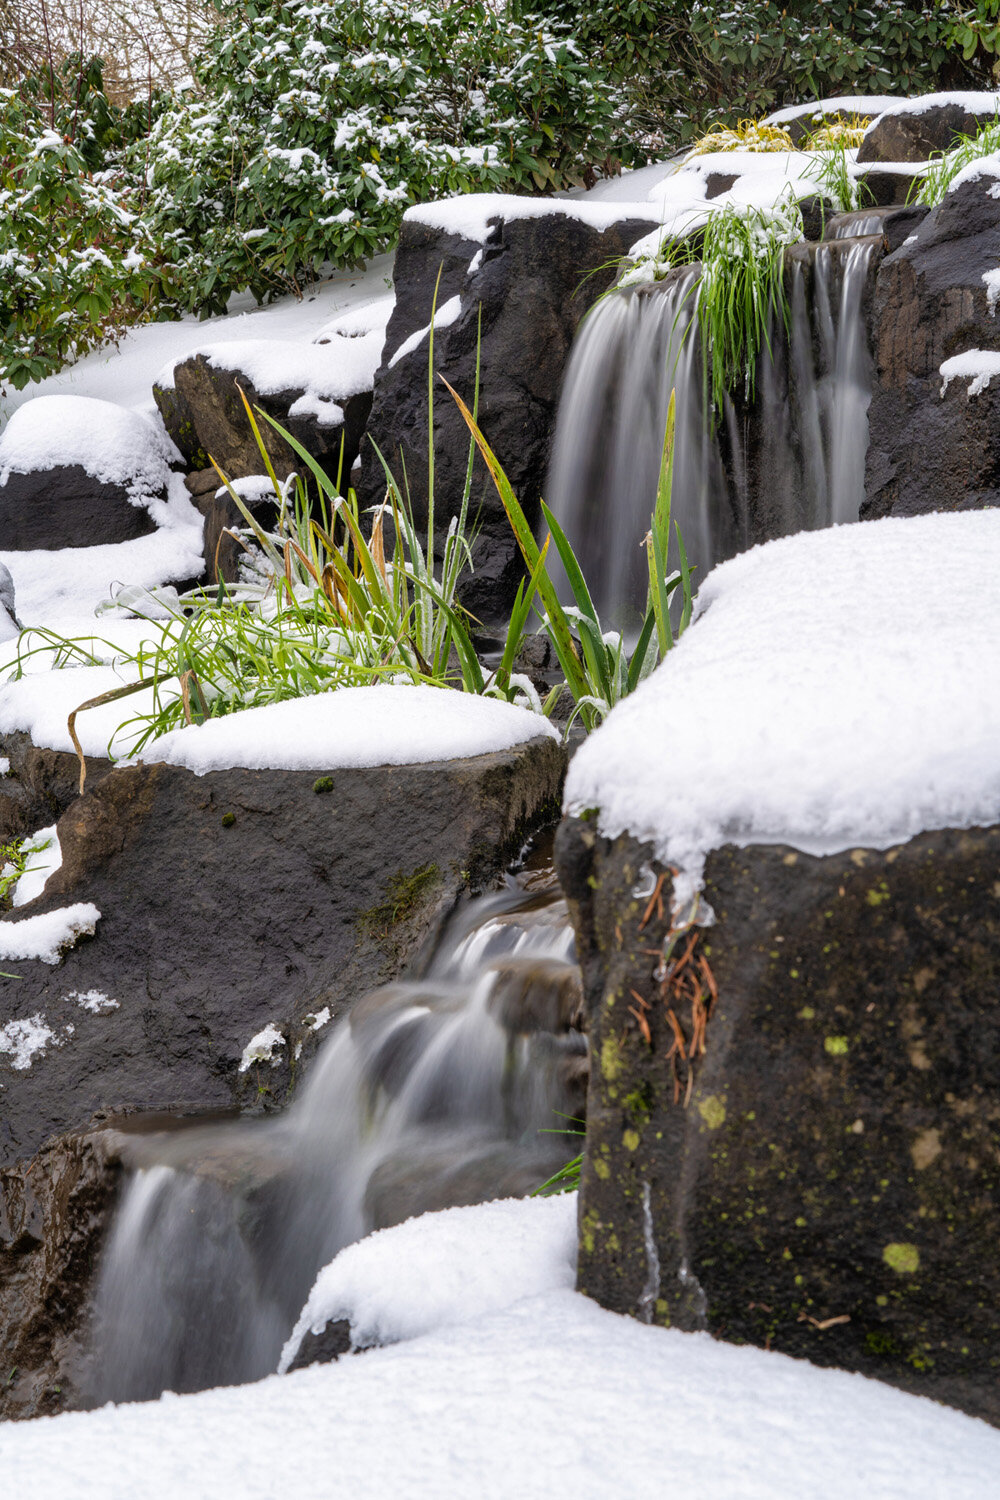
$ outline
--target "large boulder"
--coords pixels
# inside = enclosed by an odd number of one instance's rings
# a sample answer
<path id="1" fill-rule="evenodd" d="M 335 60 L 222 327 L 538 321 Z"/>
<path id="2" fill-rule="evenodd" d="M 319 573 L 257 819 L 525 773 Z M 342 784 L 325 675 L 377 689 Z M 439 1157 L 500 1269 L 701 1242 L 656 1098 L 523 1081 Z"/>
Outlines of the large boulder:
<path id="1" fill-rule="evenodd" d="M 995 119 L 997 112 L 997 95 L 990 93 L 960 93 L 955 95 L 933 95 L 905 101 L 881 114 L 869 128 L 858 150 L 857 161 L 861 163 L 919 163 L 927 160 L 932 154 L 949 151 L 959 136 L 974 135 L 981 126 Z"/>
<path id="2" fill-rule="evenodd" d="M 975 383 L 975 369 L 970 366 L 970 380 L 946 381 L 945 362 L 973 351 L 995 356 L 1000 349 L 1000 324 L 996 316 L 1000 246 L 1000 202 L 993 194 L 998 180 L 988 169 L 953 188 L 940 205 L 918 223 L 902 245 L 882 261 L 876 283 L 873 308 L 875 375 L 870 409 L 864 518 L 991 506 L 1000 502 L 1000 388 Z"/>
<path id="3" fill-rule="evenodd" d="M 862 1371 L 1000 1421 L 996 1374 L 1000 1351 L 1000 1197 L 995 1193 L 1000 1142 L 1000 777 L 997 766 L 1000 702 L 981 686 L 998 656 L 1000 512 L 985 511 L 805 531 L 750 550 L 716 568 L 701 585 L 695 621 L 663 664 L 582 744 L 571 763 L 555 860 L 577 928 L 592 1051 L 581 1219 L 580 1286 L 617 1310 Z M 922 628 L 943 571 L 962 605 Z"/>
<path id="4" fill-rule="evenodd" d="M 78 909 L 95 935 L 80 938 L 62 956 L 3 961 L 18 978 L 0 980 L 0 1163 L 24 1159 L 54 1134 L 85 1125 L 97 1110 L 257 1108 L 279 1105 L 322 1039 L 322 1028 L 367 989 L 396 975 L 462 891 L 492 879 L 538 821 L 551 816 L 565 761 L 557 740 L 545 737 L 514 748 L 447 761 L 320 770 L 191 769 L 157 762 L 114 768 L 92 760 L 85 794 L 69 802 L 57 825 L 63 861 L 37 898 L 0 918 L 0 952 L 21 941 L 18 923 Z M 31 808 L 47 822 L 73 792 L 74 757 L 29 747 L 22 733 L 0 743 L 12 766 L 1 787 L 8 826 L 23 827 Z"/>
<path id="5" fill-rule="evenodd" d="M 684 936 L 671 955 L 670 875 L 648 848 L 630 837 L 602 838 L 591 821 L 575 819 L 561 826 L 556 859 L 575 917 L 589 1013 L 592 1060 L 580 1209 L 579 1288 L 615 1311 L 862 1372 L 1000 1424 L 996 1371 L 1000 1355 L 1000 1199 L 997 1182 L 1000 1105 L 1000 913 L 996 892 L 1000 828 L 929 832 L 890 850 L 855 849 L 819 858 L 780 845 L 720 848 L 707 862 L 705 895 L 716 913 L 716 925 Z"/>
<path id="6" fill-rule="evenodd" d="M 395 264 L 396 300 L 377 377 L 359 488 L 363 504 L 379 504 L 387 486 L 375 444 L 402 486 L 404 471 L 418 524 L 426 524 L 428 489 L 428 333 L 436 291 L 435 368 L 472 407 L 479 367 L 478 418 L 532 523 L 538 519 L 562 378 L 572 340 L 581 317 L 613 280 L 618 259 L 656 222 L 653 210 L 645 220 L 634 205 L 547 202 L 484 195 L 414 208 L 404 218 Z M 519 553 L 501 502 L 483 464 L 476 459 L 469 516 L 478 517 L 474 574 L 464 588 L 463 601 L 481 620 L 492 621 L 503 614 L 513 599 L 521 569 Z M 461 502 L 469 458 L 469 431 L 446 389 L 434 381 L 434 493 L 439 540 Z"/>
<path id="7" fill-rule="evenodd" d="M 242 398 L 284 427 L 335 481 L 339 477 L 345 489 L 358 452 L 371 404 L 372 384 L 381 353 L 392 298 L 388 295 L 360 312 L 344 314 L 320 330 L 314 342 L 287 340 L 244 340 L 210 345 L 194 351 L 160 376 L 153 393 L 170 435 L 192 469 L 201 470 L 213 459 L 230 479 L 260 474 L 263 460 Z M 260 433 L 279 479 L 305 468 L 301 458 L 264 418 L 257 417 Z"/>
<path id="8" fill-rule="evenodd" d="M 156 522 L 152 511 L 167 498 L 171 462 L 178 459 L 162 430 L 141 414 L 105 401 L 76 396 L 35 397 L 16 410 L 0 438 L 0 547 L 4 551 L 76 548 L 127 541 L 154 531 Z"/>

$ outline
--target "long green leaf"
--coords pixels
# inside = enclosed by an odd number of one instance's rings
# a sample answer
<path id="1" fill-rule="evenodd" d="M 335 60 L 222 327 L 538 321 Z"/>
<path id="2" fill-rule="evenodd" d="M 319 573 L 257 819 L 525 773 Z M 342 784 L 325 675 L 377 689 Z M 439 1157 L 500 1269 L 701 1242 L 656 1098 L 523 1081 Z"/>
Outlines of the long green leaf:
<path id="1" fill-rule="evenodd" d="M 441 377 L 454 399 L 475 440 L 499 494 L 530 574 L 534 574 L 540 553 L 529 524 L 506 475 L 464 401 L 445 379 Z M 572 637 L 569 624 L 547 572 L 543 569 L 539 575 L 536 587 L 545 609 L 558 658 L 574 697 L 578 699 L 587 696 L 588 686 Z"/>
<path id="2" fill-rule="evenodd" d="M 524 579 L 520 583 L 511 614 L 503 656 L 496 675 L 497 686 L 504 692 L 508 690 L 515 657 L 527 625 L 540 573 L 544 570 L 549 546 L 549 538 L 547 538 L 540 552 L 538 562 L 526 586 Z"/>
<path id="3" fill-rule="evenodd" d="M 626 682 L 626 690 L 629 694 L 634 691 L 643 677 L 646 658 L 655 627 L 655 613 L 651 606 L 647 611 L 641 631 L 630 662 Z"/>
<path id="4" fill-rule="evenodd" d="M 577 606 L 581 612 L 586 616 L 600 629 L 600 622 L 587 585 L 570 543 L 559 523 L 543 499 L 540 504 L 544 517 L 554 541 Z"/>

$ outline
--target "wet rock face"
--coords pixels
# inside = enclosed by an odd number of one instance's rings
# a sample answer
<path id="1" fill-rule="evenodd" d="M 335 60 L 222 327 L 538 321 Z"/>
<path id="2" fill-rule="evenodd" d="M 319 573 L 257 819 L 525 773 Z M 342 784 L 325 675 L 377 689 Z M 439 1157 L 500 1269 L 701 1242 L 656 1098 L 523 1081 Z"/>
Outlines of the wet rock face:
<path id="1" fill-rule="evenodd" d="M 261 455 L 242 401 L 241 389 L 253 408 L 261 408 L 292 434 L 335 481 L 340 470 L 345 486 L 358 451 L 371 403 L 370 391 L 351 396 L 342 402 L 343 421 L 322 423 L 315 414 L 291 414 L 291 409 L 304 394 L 305 386 L 262 396 L 244 371 L 216 368 L 204 354 L 196 354 L 175 366 L 173 387 L 154 386 L 153 393 L 170 436 L 193 469 L 204 469 L 213 458 L 229 478 L 241 478 L 261 473 Z M 267 422 L 260 422 L 261 433 L 279 480 L 303 468 L 301 459 Z"/>
<path id="2" fill-rule="evenodd" d="M 28 472 L 10 472 L 0 490 L 0 539 L 5 550 L 21 550 L 75 548 L 123 542 L 154 532 L 156 525 L 145 506 L 132 503 L 126 486 L 98 479 L 78 463 Z"/>
<path id="3" fill-rule="evenodd" d="M 941 363 L 971 349 L 1000 350 L 1000 324 L 991 308 L 985 275 L 1000 265 L 1000 201 L 990 195 L 995 179 L 986 177 L 958 188 L 912 229 L 912 237 L 882 261 L 876 284 L 873 311 L 875 374 L 869 417 L 870 440 L 866 472 L 866 499 L 861 518 L 978 508 L 1000 504 L 1000 388 L 995 381 L 977 395 L 969 396 L 967 379 L 953 381 L 942 396 Z"/>
<path id="4" fill-rule="evenodd" d="M 84 900 L 102 912 L 94 939 L 79 942 L 55 967 L 33 960 L 7 964 L 20 978 L 0 981 L 0 1026 L 40 1017 L 53 1036 L 19 1069 L 13 1053 L 0 1053 L 0 1164 L 26 1159 L 51 1135 L 82 1125 L 98 1110 L 268 1109 L 279 1105 L 325 1036 L 329 1022 L 374 985 L 392 978 L 420 947 L 461 890 L 490 881 L 532 828 L 551 816 L 562 783 L 563 751 L 548 739 L 513 751 L 439 764 L 316 773 L 231 770 L 199 776 L 164 764 L 115 769 L 95 765 L 85 795 L 69 802 L 58 824 L 64 862 L 39 898 L 0 919 L 17 920 Z M 28 815 L 16 796 L 20 786 L 30 807 L 66 796 L 73 758 L 27 754 L 23 745 L 2 785 L 8 825 Z"/>
<path id="5" fill-rule="evenodd" d="M 601 233 L 565 215 L 555 214 L 495 224 L 486 244 L 404 221 L 395 263 L 396 301 L 376 382 L 368 433 L 401 483 L 404 462 L 418 523 L 426 520 L 428 423 L 427 339 L 392 365 L 391 360 L 408 338 L 429 325 L 439 270 L 438 310 L 456 295 L 462 299 L 458 320 L 435 331 L 435 366 L 472 408 L 476 379 L 477 343 L 481 335 L 479 420 L 532 523 L 538 519 L 562 377 L 575 330 L 585 311 L 615 278 L 614 261 L 655 224 L 638 221 L 623 222 Z M 463 587 L 463 598 L 474 614 L 489 625 L 499 618 L 512 602 L 521 573 L 520 556 L 500 500 L 483 464 L 476 460 L 469 516 L 480 515 L 474 574 Z M 458 512 L 467 470 L 470 434 L 446 389 L 438 382 L 434 396 L 435 503 L 438 528 L 444 537 L 442 519 Z M 385 474 L 372 445 L 363 443 L 360 497 L 364 505 L 379 504 L 385 492 Z"/>
<path id="6" fill-rule="evenodd" d="M 75 1377 L 80 1368 L 85 1334 L 85 1305 L 105 1226 L 118 1184 L 120 1166 L 98 1134 L 73 1135 L 54 1141 L 30 1161 L 0 1171 L 0 1367 L 0 1419 L 28 1418 L 62 1410 L 75 1404 Z"/>
<path id="7" fill-rule="evenodd" d="M 997 882 L 1000 828 L 926 834 L 886 853 L 860 850 L 818 859 L 781 847 L 724 848 L 709 857 L 706 894 L 718 918 L 686 954 L 690 935 L 674 946 L 672 970 L 660 967 L 669 919 L 669 878 L 655 902 L 649 851 L 626 837 L 610 843 L 581 821 L 561 827 L 555 852 L 577 927 L 590 1021 L 592 1064 L 580 1213 L 579 1287 L 613 1310 L 862 1372 L 1000 1423 L 1000 1279 L 995 1250 L 1000 1228 L 1000 905 Z"/>

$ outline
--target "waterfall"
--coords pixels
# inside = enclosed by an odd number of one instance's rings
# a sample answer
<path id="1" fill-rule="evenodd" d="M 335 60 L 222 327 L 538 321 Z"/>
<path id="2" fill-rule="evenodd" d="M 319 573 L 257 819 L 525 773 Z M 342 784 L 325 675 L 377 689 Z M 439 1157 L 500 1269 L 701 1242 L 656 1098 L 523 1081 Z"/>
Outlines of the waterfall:
<path id="1" fill-rule="evenodd" d="M 132 1168 L 101 1260 L 94 1303 L 92 1349 L 82 1383 L 88 1403 L 154 1398 L 165 1389 L 188 1391 L 258 1378 L 272 1371 L 318 1270 L 346 1245 L 368 1232 L 425 1210 L 528 1192 L 574 1155 L 575 1140 L 561 1131 L 581 1111 L 587 1064 L 585 1040 L 580 1030 L 582 996 L 569 916 L 553 882 L 548 890 L 515 888 L 477 901 L 445 933 L 426 975 L 372 991 L 335 1025 L 298 1100 L 283 1117 L 162 1128 L 162 1121 L 120 1135 L 122 1154 Z"/>
<path id="2" fill-rule="evenodd" d="M 670 392 L 676 393 L 673 511 L 698 580 L 716 563 L 751 544 L 795 531 L 857 520 L 862 497 L 872 370 L 864 319 L 864 297 L 877 240 L 872 236 L 803 246 L 786 259 L 789 326 L 773 325 L 758 367 L 754 402 L 735 391 L 716 423 L 709 420 L 700 335 L 696 324 L 697 268 L 674 271 L 661 283 L 610 294 L 586 317 L 575 342 L 561 395 L 548 484 L 549 503 L 573 545 L 602 619 L 620 629 L 636 630 L 645 596 L 647 567 L 643 542 L 654 503 Z"/>

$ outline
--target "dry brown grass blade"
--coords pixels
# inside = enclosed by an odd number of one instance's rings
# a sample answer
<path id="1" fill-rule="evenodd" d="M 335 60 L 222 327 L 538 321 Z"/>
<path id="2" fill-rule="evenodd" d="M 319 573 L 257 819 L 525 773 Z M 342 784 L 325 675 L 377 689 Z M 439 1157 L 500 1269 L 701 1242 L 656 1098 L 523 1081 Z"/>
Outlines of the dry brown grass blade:
<path id="1" fill-rule="evenodd" d="M 67 729 L 77 755 L 80 765 L 79 795 L 83 795 L 86 778 L 86 759 L 76 731 L 76 721 L 78 713 L 112 702 L 130 695 L 144 688 L 154 686 L 164 679 L 160 676 L 153 676 L 109 691 L 84 702 L 71 712 L 67 721 Z"/>
<path id="2" fill-rule="evenodd" d="M 372 523 L 370 551 L 387 591 L 389 586 L 385 556 L 383 531 L 384 513 L 384 505 L 376 514 Z"/>
<path id="3" fill-rule="evenodd" d="M 662 904 L 662 890 L 666 877 L 666 873 L 661 871 L 639 927 L 639 931 L 643 930 L 651 918 L 654 910 L 657 910 L 661 920 L 663 915 Z"/>

